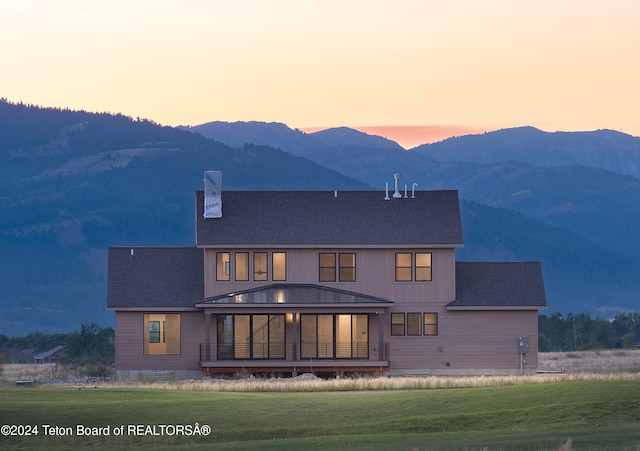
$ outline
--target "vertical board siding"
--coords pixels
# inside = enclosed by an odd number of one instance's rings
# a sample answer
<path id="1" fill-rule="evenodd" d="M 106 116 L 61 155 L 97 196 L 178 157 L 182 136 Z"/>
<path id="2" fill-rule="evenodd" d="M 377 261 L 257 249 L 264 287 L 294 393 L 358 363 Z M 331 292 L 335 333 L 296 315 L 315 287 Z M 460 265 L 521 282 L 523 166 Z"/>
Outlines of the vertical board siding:
<path id="1" fill-rule="evenodd" d="M 181 355 L 144 355 L 143 347 L 144 331 L 144 312 L 130 312 L 116 311 L 116 335 L 115 339 L 116 357 L 116 370 L 168 370 L 199 369 L 200 345 L 204 340 L 204 315 L 200 312 L 181 312 Z"/>

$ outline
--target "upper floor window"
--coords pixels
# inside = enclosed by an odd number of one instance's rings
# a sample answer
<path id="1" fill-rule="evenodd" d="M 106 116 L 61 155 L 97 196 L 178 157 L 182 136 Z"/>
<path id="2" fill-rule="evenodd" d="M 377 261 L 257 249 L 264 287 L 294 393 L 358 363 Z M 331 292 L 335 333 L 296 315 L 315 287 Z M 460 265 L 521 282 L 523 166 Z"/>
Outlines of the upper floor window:
<path id="1" fill-rule="evenodd" d="M 269 255 L 265 252 L 255 252 L 253 255 L 253 281 L 268 281 L 267 255 Z"/>
<path id="2" fill-rule="evenodd" d="M 249 281 L 252 273 L 253 281 L 268 281 L 270 271 L 272 281 L 286 281 L 286 252 L 273 252 L 269 261 L 269 252 L 216 252 L 216 267 L 215 272 L 217 281 Z"/>
<path id="3" fill-rule="evenodd" d="M 408 252 L 399 252 L 395 254 L 395 281 L 432 281 L 432 255 L 428 252 L 416 252 L 415 254 Z"/>
<path id="4" fill-rule="evenodd" d="M 249 254 L 246 252 L 236 252 L 235 255 L 235 281 L 249 281 Z"/>
<path id="5" fill-rule="evenodd" d="M 333 253 L 319 253 L 319 282 L 336 282 L 336 255 Z"/>
<path id="6" fill-rule="evenodd" d="M 277 281 L 286 281 L 286 252 L 272 252 L 272 265 L 273 271 L 272 280 Z"/>
<path id="7" fill-rule="evenodd" d="M 352 282 L 356 280 L 356 258 L 355 253 L 341 253 L 337 254 L 337 259 L 335 253 L 319 253 L 319 280 L 322 282 L 335 282 L 337 277 L 340 282 Z"/>
<path id="8" fill-rule="evenodd" d="M 230 252 L 217 252 L 216 255 L 216 280 L 221 281 L 230 281 Z"/>

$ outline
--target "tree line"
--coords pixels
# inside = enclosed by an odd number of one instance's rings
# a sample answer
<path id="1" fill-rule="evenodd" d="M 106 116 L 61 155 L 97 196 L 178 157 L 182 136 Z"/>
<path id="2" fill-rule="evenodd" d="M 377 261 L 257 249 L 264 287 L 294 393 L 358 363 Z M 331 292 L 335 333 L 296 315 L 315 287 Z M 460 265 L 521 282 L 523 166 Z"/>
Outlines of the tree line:
<path id="1" fill-rule="evenodd" d="M 80 325 L 80 329 L 68 334 L 53 334 L 31 333 L 23 337 L 16 337 L 10 338 L 0 333 L 0 355 L 4 363 L 20 363 L 23 357 L 22 350 L 37 349 L 43 352 L 60 345 L 64 345 L 65 357 L 61 360 L 61 364 L 86 365 L 114 365 L 115 349 L 114 345 L 115 333 L 113 328 L 109 327 L 104 328 L 94 323 Z M 31 361 L 26 363 L 35 363 Z"/>
<path id="2" fill-rule="evenodd" d="M 538 332 L 539 352 L 551 352 L 574 351 L 597 349 L 629 348 L 634 346 L 636 329 L 640 324 L 640 312 L 620 313 L 612 320 L 608 320 L 597 317 L 593 318 L 587 313 L 574 314 L 570 313 L 565 316 L 559 312 L 549 315 L 539 315 Z"/>

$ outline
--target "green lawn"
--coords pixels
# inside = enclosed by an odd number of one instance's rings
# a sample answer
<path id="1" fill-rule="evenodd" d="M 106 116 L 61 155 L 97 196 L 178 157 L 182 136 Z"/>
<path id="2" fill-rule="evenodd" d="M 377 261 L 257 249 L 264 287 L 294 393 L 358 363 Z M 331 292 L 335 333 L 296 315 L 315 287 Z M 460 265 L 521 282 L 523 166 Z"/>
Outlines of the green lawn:
<path id="1" fill-rule="evenodd" d="M 0 436 L 0 449 L 36 449 L 57 447 L 61 449 L 136 449 L 143 447 L 156 450 L 168 448 L 209 449 L 214 445 L 218 449 L 278 450 L 283 449 L 481 449 L 557 449 L 570 440 L 574 449 L 636 449 L 640 444 L 640 381 L 568 381 L 550 384 L 457 389 L 335 392 L 251 393 L 142 389 L 27 387 L 0 390 L 0 425 L 38 426 L 38 436 Z M 179 433 L 179 426 L 195 428 L 196 422 L 199 428 L 210 426 L 210 435 L 187 436 Z M 82 427 L 109 428 L 103 436 L 78 435 L 78 424 Z M 71 427 L 71 434 L 64 436 L 51 436 L 55 426 L 61 432 Z"/>

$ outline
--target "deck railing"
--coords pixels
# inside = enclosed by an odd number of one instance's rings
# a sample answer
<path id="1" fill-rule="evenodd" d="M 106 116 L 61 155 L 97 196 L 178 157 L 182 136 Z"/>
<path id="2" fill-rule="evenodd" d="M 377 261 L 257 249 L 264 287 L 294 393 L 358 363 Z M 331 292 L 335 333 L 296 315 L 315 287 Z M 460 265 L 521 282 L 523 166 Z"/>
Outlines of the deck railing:
<path id="1" fill-rule="evenodd" d="M 313 359 L 318 360 L 363 360 L 380 361 L 389 359 L 389 348 L 388 343 L 384 342 L 381 350 L 379 343 L 344 342 L 304 342 L 295 344 L 278 342 L 249 344 L 245 343 L 227 343 L 223 344 L 215 343 L 200 343 L 200 361 L 205 362 L 225 360 L 272 360 L 293 361 Z"/>

